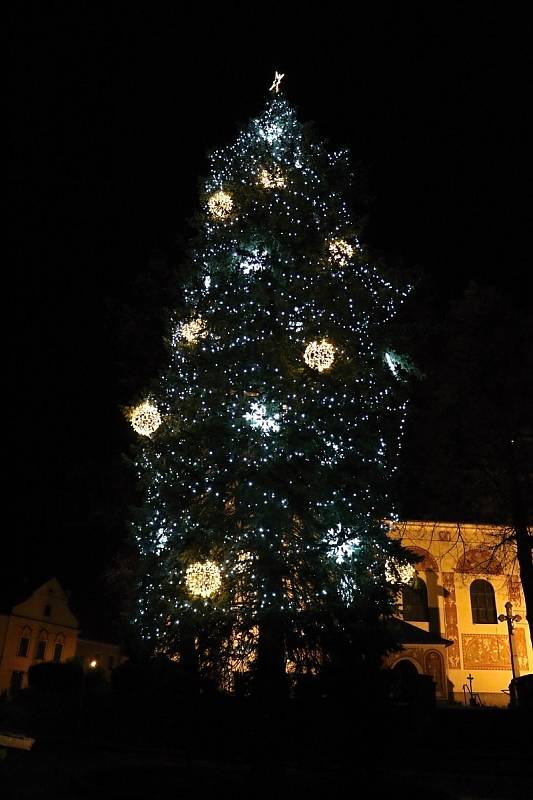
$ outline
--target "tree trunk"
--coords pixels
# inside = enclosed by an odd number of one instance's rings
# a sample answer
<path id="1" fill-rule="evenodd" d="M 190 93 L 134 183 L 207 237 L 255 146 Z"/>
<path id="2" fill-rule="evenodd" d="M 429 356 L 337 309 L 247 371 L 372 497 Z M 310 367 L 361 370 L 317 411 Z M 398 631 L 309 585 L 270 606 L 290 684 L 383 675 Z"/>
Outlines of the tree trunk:
<path id="1" fill-rule="evenodd" d="M 517 555 L 520 571 L 520 575 L 524 596 L 526 611 L 526 618 L 528 622 L 531 641 L 533 647 L 533 554 L 532 550 L 533 544 L 533 538 L 526 523 L 516 521 L 514 526 L 517 548 Z"/>
<path id="2" fill-rule="evenodd" d="M 256 689 L 258 697 L 270 702 L 284 698 L 287 693 L 286 664 L 285 642 L 281 619 L 274 617 L 261 622 L 259 626 L 259 636 L 256 669 Z"/>
<path id="3" fill-rule="evenodd" d="M 526 506 L 524 501 L 523 488 L 519 477 L 514 447 L 512 442 L 511 447 L 511 464 L 510 477 L 513 512 L 513 525 L 517 548 L 517 557 L 519 565 L 520 575 L 524 596 L 526 612 L 526 618 L 528 622 L 531 642 L 533 647 L 533 538 L 528 525 Z"/>
<path id="4" fill-rule="evenodd" d="M 199 670 L 198 654 L 196 646 L 196 641 L 194 628 L 185 626 L 182 626 L 180 645 L 180 665 L 186 670 L 193 674 L 198 674 Z"/>

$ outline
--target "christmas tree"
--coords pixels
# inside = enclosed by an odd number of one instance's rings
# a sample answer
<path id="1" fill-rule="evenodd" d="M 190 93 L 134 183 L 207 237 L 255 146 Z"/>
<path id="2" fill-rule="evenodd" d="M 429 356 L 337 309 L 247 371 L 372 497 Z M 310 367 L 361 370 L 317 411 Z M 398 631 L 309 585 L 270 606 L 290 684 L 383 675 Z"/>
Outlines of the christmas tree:
<path id="1" fill-rule="evenodd" d="M 345 151 L 329 153 L 310 128 L 301 124 L 280 90 L 281 77 L 277 72 L 264 111 L 241 132 L 234 144 L 211 154 L 209 176 L 204 184 L 184 295 L 186 305 L 169 322 L 168 367 L 129 415 L 139 440 L 135 463 L 145 496 L 134 526 L 142 566 L 136 622 L 156 652 L 166 654 L 231 688 L 234 673 L 251 672 L 262 686 L 278 686 L 286 674 L 318 673 L 348 646 L 356 647 L 354 631 L 371 628 L 394 610 L 397 589 L 410 575 L 408 557 L 386 536 L 395 513 L 390 496 L 406 405 L 401 361 L 391 347 L 387 325 L 406 292 L 390 283 L 367 258 L 348 208 L 351 178 Z"/>

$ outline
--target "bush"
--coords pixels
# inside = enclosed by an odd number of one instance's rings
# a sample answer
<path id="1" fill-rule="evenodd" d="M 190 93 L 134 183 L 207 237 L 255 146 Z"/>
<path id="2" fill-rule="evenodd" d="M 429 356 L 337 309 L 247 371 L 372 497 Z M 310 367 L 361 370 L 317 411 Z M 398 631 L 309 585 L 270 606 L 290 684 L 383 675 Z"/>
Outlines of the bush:
<path id="1" fill-rule="evenodd" d="M 27 697 L 30 714 L 30 729 L 39 739 L 53 738 L 68 739 L 79 728 L 84 680 L 83 670 L 79 664 L 74 662 L 58 663 L 48 662 L 30 667 L 28 675 L 28 684 Z"/>
<path id="2" fill-rule="evenodd" d="M 28 685 L 31 691 L 42 693 L 46 692 L 61 693 L 78 692 L 81 690 L 83 679 L 83 671 L 81 666 L 75 662 L 58 663 L 48 662 L 31 666 L 28 673 Z"/>

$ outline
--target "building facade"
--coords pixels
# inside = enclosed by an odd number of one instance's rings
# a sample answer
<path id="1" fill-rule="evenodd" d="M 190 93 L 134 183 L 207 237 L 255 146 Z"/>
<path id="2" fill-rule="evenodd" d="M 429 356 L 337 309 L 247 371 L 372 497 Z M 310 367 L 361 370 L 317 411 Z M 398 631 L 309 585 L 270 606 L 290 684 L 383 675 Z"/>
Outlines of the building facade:
<path id="1" fill-rule="evenodd" d="M 519 676 L 533 673 L 533 650 L 525 610 L 523 594 L 513 545 L 499 546 L 506 530 L 482 525 L 408 521 L 396 524 L 390 533 L 419 558 L 416 579 L 401 592 L 398 619 L 393 621 L 393 634 L 403 649 L 388 656 L 383 664 L 400 677 L 414 674 L 432 676 L 438 701 L 470 702 L 470 689 L 481 705 L 509 705 L 509 683 L 512 679 L 511 644 L 515 674 Z M 78 660 L 86 670 L 98 668 L 109 678 L 112 670 L 124 660 L 118 645 L 81 638 L 78 622 L 69 607 L 68 597 L 56 579 L 52 578 L 23 600 L 6 609 L 0 616 L 0 694 L 27 687 L 29 668 L 35 663 Z M 519 615 L 510 638 L 506 621 L 498 618 L 507 613 L 510 602 L 513 617 Z"/>
<path id="2" fill-rule="evenodd" d="M 402 591 L 400 609 L 401 618 L 426 638 L 414 642 L 417 636 L 403 638 L 403 650 L 388 657 L 387 665 L 393 669 L 412 670 L 432 676 L 436 686 L 437 699 L 470 702 L 470 687 L 474 693 L 474 701 L 482 705 L 509 705 L 509 685 L 512 679 L 511 646 L 516 677 L 533 672 L 533 652 L 514 547 L 511 542 L 502 546 L 506 529 L 481 525 L 410 521 L 397 524 L 390 532 L 393 537 L 401 539 L 403 545 L 419 557 L 416 580 Z M 520 617 L 514 624 L 511 638 L 505 621 L 497 618 L 507 614 L 507 603 L 512 603 L 511 613 Z"/>
<path id="3" fill-rule="evenodd" d="M 27 686 L 29 668 L 34 664 L 48 662 L 62 663 L 70 659 L 78 659 L 86 669 L 101 668 L 109 678 L 111 669 L 123 660 L 118 645 L 92 641 L 81 638 L 78 621 L 70 610 L 68 597 L 56 579 L 52 578 L 34 591 L 29 597 L 7 609 L 0 616 L 0 693 L 11 693 Z"/>

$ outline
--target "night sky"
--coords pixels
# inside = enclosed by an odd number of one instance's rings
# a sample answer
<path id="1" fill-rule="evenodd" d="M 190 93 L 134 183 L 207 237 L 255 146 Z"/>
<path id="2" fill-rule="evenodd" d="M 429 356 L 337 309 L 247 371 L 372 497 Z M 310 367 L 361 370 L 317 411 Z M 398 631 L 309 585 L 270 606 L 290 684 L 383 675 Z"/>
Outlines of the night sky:
<path id="1" fill-rule="evenodd" d="M 285 73 L 285 94 L 333 147 L 348 146 L 370 207 L 364 241 L 392 263 L 421 269 L 434 297 L 454 298 L 472 279 L 521 294 L 530 290 L 531 244 L 525 240 L 529 212 L 525 159 L 530 147 L 528 62 L 525 20 L 503 15 L 501 4 L 475 4 L 470 11 L 452 3 L 354 4 L 348 19 L 341 4 L 293 4 L 289 15 L 282 3 L 200 5 L 192 12 L 157 4 L 77 3 L 24 4 L 12 12 L 8 132 L 10 141 L 9 226 L 12 249 L 3 269 L 10 288 L 3 294 L 8 325 L 5 433 L 7 444 L 2 571 L 12 576 L 56 575 L 73 594 L 73 603 L 90 630 L 106 604 L 99 596 L 103 577 L 125 535 L 126 507 L 132 496 L 131 480 L 120 460 L 132 437 L 120 408 L 155 370 L 138 347 L 145 324 L 148 343 L 158 324 L 149 302 L 163 297 L 142 298 L 143 277 L 156 258 L 172 260 L 195 206 L 198 180 L 206 171 L 205 151 L 230 141 L 243 123 L 260 110 L 276 68 Z M 121 324 L 126 308 L 139 314 L 135 342 L 129 347 Z"/>

